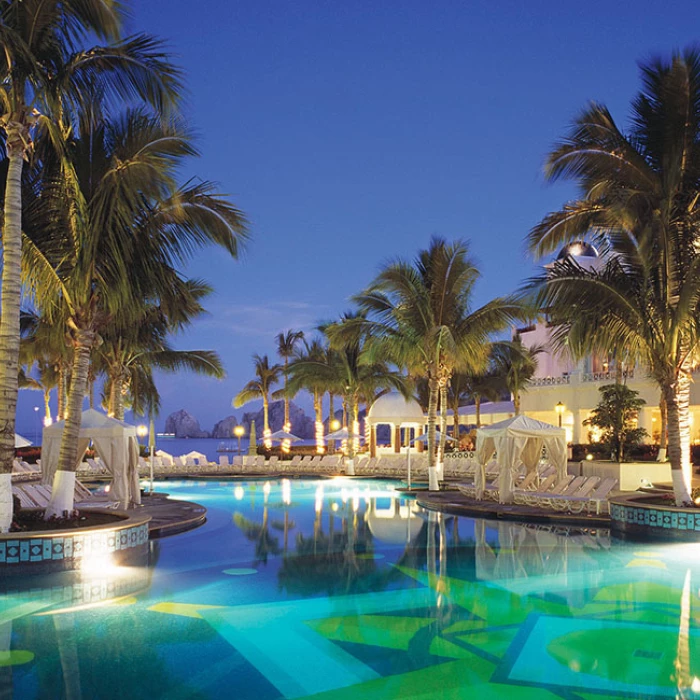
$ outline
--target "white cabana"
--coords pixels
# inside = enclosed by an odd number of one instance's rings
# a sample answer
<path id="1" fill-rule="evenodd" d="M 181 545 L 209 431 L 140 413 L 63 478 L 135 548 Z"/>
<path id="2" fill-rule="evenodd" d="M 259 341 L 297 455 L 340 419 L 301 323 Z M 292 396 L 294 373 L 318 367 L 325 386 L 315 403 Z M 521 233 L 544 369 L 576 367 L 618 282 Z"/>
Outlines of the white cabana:
<path id="1" fill-rule="evenodd" d="M 105 415 L 93 409 L 88 409 L 82 413 L 79 437 L 76 469 L 81 462 L 91 440 L 99 457 L 112 477 L 111 500 L 119 502 L 124 507 L 128 507 L 130 503 L 141 504 L 138 470 L 139 446 L 135 427 Z M 41 465 L 44 484 L 52 485 L 57 467 L 60 447 L 65 421 L 60 421 L 45 428 L 43 432 Z"/>
<path id="2" fill-rule="evenodd" d="M 504 503 L 512 502 L 512 494 L 513 484 L 522 464 L 528 472 L 536 469 L 542 454 L 542 447 L 546 449 L 550 464 L 556 469 L 558 478 L 565 477 L 567 466 L 566 430 L 523 415 L 518 416 L 478 429 L 476 435 L 476 454 L 479 464 L 476 475 L 476 496 L 480 499 L 483 494 L 485 479 L 485 466 L 496 452 L 499 469 L 498 483 L 499 487 L 499 502 Z"/>
<path id="3" fill-rule="evenodd" d="M 426 420 L 421 407 L 415 399 L 406 399 L 400 393 L 393 391 L 387 393 L 376 399 L 368 411 L 366 417 L 366 424 L 369 428 L 370 442 L 370 456 L 374 457 L 379 453 L 400 453 L 402 444 L 412 443 L 425 424 Z M 378 448 L 376 430 L 378 425 L 389 425 L 391 438 L 391 443 L 389 447 Z"/>

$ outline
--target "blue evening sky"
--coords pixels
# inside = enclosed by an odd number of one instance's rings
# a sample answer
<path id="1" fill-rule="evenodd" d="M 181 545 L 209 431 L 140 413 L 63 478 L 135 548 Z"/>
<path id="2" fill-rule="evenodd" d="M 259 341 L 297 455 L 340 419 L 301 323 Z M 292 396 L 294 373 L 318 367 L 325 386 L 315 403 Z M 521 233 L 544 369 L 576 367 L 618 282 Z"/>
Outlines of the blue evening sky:
<path id="1" fill-rule="evenodd" d="M 241 261 L 233 261 L 216 249 L 207 249 L 193 260 L 186 273 L 211 281 L 217 293 L 206 302 L 210 313 L 175 341 L 179 348 L 218 350 L 229 374 L 222 382 L 183 374 L 159 378 L 163 404 L 158 430 L 170 412 L 183 408 L 198 418 L 204 430 L 225 416 L 259 408 L 258 403 L 233 411 L 230 400 L 252 376 L 252 353 L 275 355 L 275 334 L 290 328 L 310 331 L 319 321 L 332 319 L 351 307 L 349 297 L 363 288 L 385 262 L 397 256 L 411 258 L 435 236 L 467 239 L 483 276 L 477 287 L 475 305 L 514 290 L 535 268 L 524 247 L 526 233 L 543 215 L 574 195 L 569 185 L 546 185 L 541 172 L 545 154 L 590 99 L 606 103 L 619 123 L 626 124 L 630 101 L 639 87 L 638 61 L 699 41 L 700 5 L 692 0 L 670 2 L 595 0 L 586 3 L 544 0 L 476 2 L 471 1 L 249 0 L 141 0 L 133 3 L 132 29 L 162 36 L 185 71 L 189 92 L 184 112 L 198 134 L 202 156 L 186 174 L 214 181 L 250 219 L 251 241 Z M 33 432 L 38 392 L 21 392 L 18 431 Z"/>

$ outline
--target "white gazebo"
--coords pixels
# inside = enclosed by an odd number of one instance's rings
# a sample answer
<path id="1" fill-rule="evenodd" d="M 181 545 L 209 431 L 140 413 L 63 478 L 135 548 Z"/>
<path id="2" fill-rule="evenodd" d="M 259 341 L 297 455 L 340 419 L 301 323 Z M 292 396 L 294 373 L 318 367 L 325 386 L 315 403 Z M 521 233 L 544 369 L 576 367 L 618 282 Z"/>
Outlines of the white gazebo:
<path id="1" fill-rule="evenodd" d="M 140 504 L 141 500 L 138 471 L 139 446 L 135 427 L 105 415 L 93 409 L 88 409 L 82 413 L 79 436 L 76 469 L 81 462 L 91 440 L 99 457 L 112 477 L 112 485 L 110 491 L 110 499 L 119 503 L 124 507 L 128 507 L 130 503 Z M 41 465 L 44 484 L 52 485 L 57 467 L 60 447 L 65 421 L 60 421 L 44 428 L 43 432 Z"/>
<path id="2" fill-rule="evenodd" d="M 366 417 L 366 421 L 370 434 L 370 456 L 375 457 L 379 453 L 400 453 L 402 446 L 402 430 L 403 432 L 403 444 L 407 446 L 422 432 L 425 424 L 425 417 L 421 406 L 413 399 L 405 399 L 399 392 L 390 392 L 378 398 L 371 406 Z M 377 448 L 376 431 L 377 425 L 386 425 L 390 427 L 391 440 L 390 447 Z M 419 444 L 415 449 L 420 450 L 423 446 Z"/>
<path id="3" fill-rule="evenodd" d="M 476 454 L 479 464 L 476 475 L 476 484 L 477 498 L 482 498 L 485 479 L 484 468 L 495 452 L 499 469 L 498 483 L 499 487 L 499 502 L 504 503 L 512 502 L 513 483 L 522 464 L 528 472 L 537 468 L 544 447 L 547 453 L 549 462 L 556 470 L 558 478 L 564 478 L 567 468 L 567 446 L 565 429 L 522 415 L 518 415 L 500 422 L 478 429 L 476 433 Z"/>

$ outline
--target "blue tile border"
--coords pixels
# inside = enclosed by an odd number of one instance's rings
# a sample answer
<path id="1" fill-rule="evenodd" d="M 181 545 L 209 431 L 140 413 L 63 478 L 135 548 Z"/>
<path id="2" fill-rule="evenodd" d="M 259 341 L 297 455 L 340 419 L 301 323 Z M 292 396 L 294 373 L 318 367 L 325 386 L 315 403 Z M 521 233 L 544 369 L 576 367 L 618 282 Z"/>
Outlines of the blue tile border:
<path id="1" fill-rule="evenodd" d="M 611 530 L 620 534 L 648 535 L 657 538 L 700 540 L 700 508 L 679 508 L 672 505 L 665 507 L 652 502 L 656 498 L 645 494 L 631 494 L 611 499 L 610 504 Z"/>
<path id="2" fill-rule="evenodd" d="M 81 568 L 83 561 L 89 558 L 107 555 L 120 556 L 128 554 L 132 551 L 140 550 L 147 546 L 149 539 L 149 516 L 135 517 L 128 513 L 120 513 L 125 517 L 111 525 L 72 531 L 57 531 L 53 533 L 13 533 L 9 535 L 0 536 L 0 577 L 5 573 L 12 573 L 16 570 L 29 573 L 34 569 L 62 571 Z"/>

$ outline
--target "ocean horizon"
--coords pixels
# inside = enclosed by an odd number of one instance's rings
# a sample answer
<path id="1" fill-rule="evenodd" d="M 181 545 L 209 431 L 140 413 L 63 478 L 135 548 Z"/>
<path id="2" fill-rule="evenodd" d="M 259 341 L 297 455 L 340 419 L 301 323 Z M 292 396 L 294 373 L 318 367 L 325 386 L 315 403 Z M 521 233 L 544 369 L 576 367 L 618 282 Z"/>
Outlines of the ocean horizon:
<path id="1" fill-rule="evenodd" d="M 230 456 L 238 454 L 238 442 L 236 438 L 231 439 L 211 438 L 179 438 L 156 435 L 156 450 L 162 450 L 174 456 L 181 456 L 193 451 L 201 452 L 211 461 L 218 462 L 219 457 L 222 453 L 217 451 L 220 446 L 228 447 L 226 454 Z M 246 455 L 248 452 L 249 440 L 246 436 L 241 441 L 241 454 Z M 315 440 L 303 440 L 294 444 L 299 445 L 313 445 Z"/>

